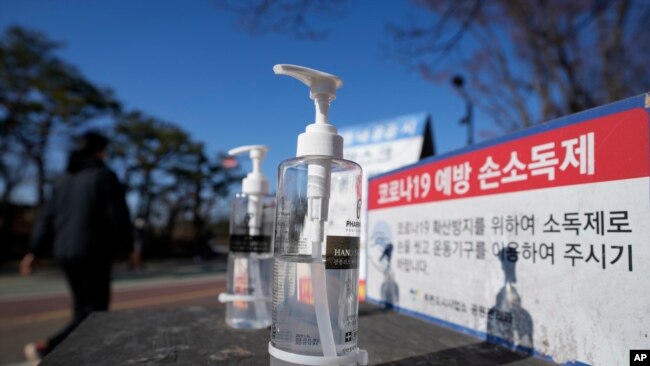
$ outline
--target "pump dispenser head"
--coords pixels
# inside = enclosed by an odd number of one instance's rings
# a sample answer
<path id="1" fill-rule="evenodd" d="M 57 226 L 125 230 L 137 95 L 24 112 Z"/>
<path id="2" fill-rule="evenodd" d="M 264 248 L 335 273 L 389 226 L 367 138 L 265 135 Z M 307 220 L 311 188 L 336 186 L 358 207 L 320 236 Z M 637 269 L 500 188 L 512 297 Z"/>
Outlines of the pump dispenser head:
<path id="1" fill-rule="evenodd" d="M 296 78 L 310 88 L 310 98 L 314 100 L 316 111 L 316 118 L 313 124 L 308 125 L 304 133 L 300 134 L 298 138 L 297 153 L 297 157 L 312 155 L 316 155 L 333 157 L 339 159 L 343 157 L 343 138 L 337 134 L 337 129 L 329 123 L 328 113 L 330 104 L 336 97 L 336 90 L 343 85 L 342 80 L 337 76 L 320 71 L 296 65 L 282 64 L 278 64 L 273 67 L 274 72 L 277 74 L 290 76 Z"/>
<path id="2" fill-rule="evenodd" d="M 268 150 L 267 146 L 261 145 L 246 145 L 229 150 L 227 154 L 234 156 L 242 153 L 249 152 L 249 156 L 253 164 L 252 169 L 242 181 L 242 192 L 247 194 L 258 195 L 263 195 L 268 193 L 269 189 L 267 180 L 261 171 L 261 164 Z"/>

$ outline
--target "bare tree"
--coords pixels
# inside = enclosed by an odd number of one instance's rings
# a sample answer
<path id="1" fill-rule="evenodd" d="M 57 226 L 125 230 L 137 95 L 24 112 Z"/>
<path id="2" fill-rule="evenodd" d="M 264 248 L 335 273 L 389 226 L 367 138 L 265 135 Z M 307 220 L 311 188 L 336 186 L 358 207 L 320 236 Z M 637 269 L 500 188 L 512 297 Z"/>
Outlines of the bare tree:
<path id="1" fill-rule="evenodd" d="M 167 171 L 173 179 L 166 192 L 162 198 L 167 205 L 169 214 L 167 227 L 170 231 L 174 226 L 177 215 L 186 212 L 192 217 L 192 224 L 197 236 L 202 236 L 208 223 L 212 217 L 213 209 L 218 201 L 229 194 L 231 185 L 240 181 L 244 177 L 236 167 L 231 168 L 223 166 L 222 161 L 224 157 L 224 153 L 219 153 L 212 157 L 207 155 L 203 143 L 191 143 L 186 146 L 181 155 Z"/>
<path id="2" fill-rule="evenodd" d="M 7 29 L 0 41 L 0 117 L 3 142 L 12 141 L 21 146 L 22 152 L 33 164 L 36 169 L 37 191 L 38 204 L 44 203 L 44 194 L 47 178 L 49 143 L 56 129 L 70 129 L 78 127 L 99 116 L 112 113 L 119 109 L 119 104 L 114 99 L 110 90 L 99 88 L 89 81 L 73 66 L 58 57 L 55 52 L 62 45 L 49 39 L 42 33 L 17 27 L 12 27 Z"/>
<path id="3" fill-rule="evenodd" d="M 220 154 L 213 157 L 206 155 L 204 143 L 193 141 L 187 132 L 177 125 L 146 115 L 139 111 L 132 111 L 120 117 L 115 127 L 114 141 L 111 146 L 112 162 L 130 191 L 137 193 L 138 200 L 137 215 L 150 222 L 158 221 L 165 235 L 169 240 L 178 219 L 182 217 L 191 217 L 192 225 L 197 235 L 202 232 L 215 204 L 229 193 L 229 186 L 243 178 L 236 169 L 230 169 L 222 166 Z"/>
<path id="4" fill-rule="evenodd" d="M 650 19 L 650 2 L 629 0 L 489 0 L 411 0 L 421 16 L 429 19 L 408 24 L 388 24 L 391 54 L 410 68 L 416 70 L 426 79 L 435 83 L 449 83 L 453 74 L 464 74 L 469 83 L 467 91 L 474 102 L 491 116 L 504 132 L 514 131 L 547 120 L 593 107 L 647 91 L 650 86 L 650 73 L 645 72 L 644 67 L 650 55 L 650 35 L 643 30 Z M 251 33 L 274 32 L 290 34 L 298 38 L 319 38 L 324 32 L 315 30 L 312 25 L 318 15 L 342 16 L 340 9 L 351 2 L 344 1 L 274 0 L 214 0 L 222 8 L 238 14 L 238 28 Z"/>
<path id="5" fill-rule="evenodd" d="M 9 121 L 2 119 L 0 121 L 0 181 L 2 185 L 2 194 L 0 200 L 0 204 L 6 207 L 10 206 L 10 199 L 15 188 L 18 187 L 25 177 L 27 172 L 28 160 L 26 155 L 19 144 L 11 133 L 12 128 L 9 125 Z"/>
<path id="6" fill-rule="evenodd" d="M 325 37 L 327 33 L 325 29 L 314 25 L 318 18 L 330 18 L 342 15 L 346 0 L 249 0 L 245 1 L 235 0 L 214 0 L 216 5 L 221 9 L 233 12 L 237 15 L 236 27 L 242 31 L 253 34 L 257 34 L 269 32 L 290 34 L 296 38 L 309 39 L 320 39 Z"/>
<path id="7" fill-rule="evenodd" d="M 128 189 L 138 193 L 138 202 L 137 215 L 150 220 L 151 209 L 155 199 L 160 195 L 166 183 L 170 180 L 167 171 L 182 154 L 187 145 L 191 143 L 189 135 L 178 126 L 144 114 L 139 111 L 132 111 L 119 117 L 116 125 L 110 154 Z"/>
<path id="8" fill-rule="evenodd" d="M 647 91 L 650 86 L 650 74 L 644 71 L 644 65 L 650 58 L 650 40 L 644 26 L 650 19 L 650 3 L 630 0 L 585 0 L 563 1 L 523 0 L 518 1 L 498 0 L 416 0 L 413 4 L 431 16 L 427 23 L 403 25 L 390 24 L 387 29 L 393 40 L 393 53 L 407 66 L 416 70 L 426 79 L 436 83 L 448 83 L 452 74 L 463 73 L 470 82 L 468 90 L 475 102 L 493 118 L 497 125 L 507 132 L 527 127 L 539 122 L 590 108 Z"/>
<path id="9" fill-rule="evenodd" d="M 9 245 L 13 243 L 14 237 L 13 233 L 16 214 L 16 207 L 11 201 L 11 197 L 14 190 L 24 179 L 26 175 L 28 164 L 28 159 L 15 139 L 10 132 L 9 121 L 5 119 L 0 119 L 0 182 L 2 185 L 2 194 L 0 200 L 0 242 L 4 243 L 3 252 L 6 253 Z M 5 255 L 0 255 L 1 259 Z"/>

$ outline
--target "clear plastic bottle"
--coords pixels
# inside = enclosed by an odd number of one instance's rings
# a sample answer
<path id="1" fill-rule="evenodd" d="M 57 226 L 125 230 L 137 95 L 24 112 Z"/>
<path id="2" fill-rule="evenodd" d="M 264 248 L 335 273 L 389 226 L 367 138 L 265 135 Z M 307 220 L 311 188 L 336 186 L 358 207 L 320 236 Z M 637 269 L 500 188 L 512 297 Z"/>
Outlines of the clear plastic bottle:
<path id="1" fill-rule="evenodd" d="M 329 122 L 329 108 L 343 82 L 335 75 L 296 65 L 280 64 L 273 67 L 275 73 L 292 77 L 308 86 L 315 108 L 315 120 L 298 136 L 296 158 L 285 161 L 280 165 L 276 198 L 277 207 L 274 240 L 275 260 L 274 264 L 273 319 L 269 349 L 272 365 L 336 365 L 367 364 L 367 353 L 357 348 L 358 310 L 358 290 L 361 190 L 362 171 L 358 164 L 343 159 L 343 139 Z"/>
<path id="2" fill-rule="evenodd" d="M 235 329 L 258 329 L 268 327 L 271 322 L 270 302 L 272 289 L 271 284 L 273 253 L 271 245 L 271 236 L 273 229 L 275 208 L 274 197 L 268 195 L 268 182 L 261 170 L 261 164 L 268 149 L 265 145 L 247 145 L 229 150 L 231 156 L 248 152 L 252 163 L 252 169 L 242 181 L 242 192 L 237 194 L 232 202 L 230 222 L 230 247 L 228 261 L 227 293 L 219 295 L 219 300 L 226 303 L 226 323 Z"/>
<path id="3" fill-rule="evenodd" d="M 323 344 L 322 334 L 333 341 L 336 354 L 327 356 L 341 356 L 357 352 L 358 291 L 361 184 L 362 174 L 360 166 L 353 162 L 337 158 L 317 156 L 304 156 L 283 162 L 280 166 L 277 191 L 276 230 L 274 238 L 275 261 L 274 265 L 273 320 L 271 331 L 271 342 L 274 347 L 283 351 L 304 355 L 323 356 L 326 348 L 333 348 Z M 324 198 L 311 195 L 313 177 L 309 177 L 314 167 L 329 171 L 331 180 L 324 185 L 330 188 Z M 330 330 L 318 329 L 323 321 L 318 319 L 326 309 L 329 314 Z"/>
<path id="4" fill-rule="evenodd" d="M 251 199 L 255 200 L 260 198 L 243 193 L 238 193 L 233 200 L 230 221 L 230 250 L 228 258 L 228 268 L 227 289 L 232 298 L 226 302 L 226 323 L 234 328 L 243 329 L 258 329 L 268 327 L 271 323 L 271 311 L 273 256 L 271 245 L 271 235 L 273 231 L 273 217 L 275 209 L 274 196 L 261 196 L 262 214 L 261 225 L 258 235 L 251 235 L 249 226 L 251 219 L 248 209 Z"/>

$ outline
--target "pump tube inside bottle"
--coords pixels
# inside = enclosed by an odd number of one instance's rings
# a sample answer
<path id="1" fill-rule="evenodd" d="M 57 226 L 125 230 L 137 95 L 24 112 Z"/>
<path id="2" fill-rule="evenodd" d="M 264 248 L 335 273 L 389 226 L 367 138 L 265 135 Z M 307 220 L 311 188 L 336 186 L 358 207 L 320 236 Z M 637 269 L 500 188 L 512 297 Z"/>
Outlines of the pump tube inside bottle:
<path id="1" fill-rule="evenodd" d="M 322 245 L 324 241 L 324 225 L 327 220 L 328 212 L 330 179 L 331 171 L 327 160 L 313 162 L 308 165 L 308 186 L 307 190 L 308 208 L 308 215 L 311 226 L 312 255 L 314 259 L 311 266 L 312 278 L 312 285 L 316 317 L 324 356 L 334 358 L 337 354 L 330 317 L 325 266 L 322 255 Z"/>

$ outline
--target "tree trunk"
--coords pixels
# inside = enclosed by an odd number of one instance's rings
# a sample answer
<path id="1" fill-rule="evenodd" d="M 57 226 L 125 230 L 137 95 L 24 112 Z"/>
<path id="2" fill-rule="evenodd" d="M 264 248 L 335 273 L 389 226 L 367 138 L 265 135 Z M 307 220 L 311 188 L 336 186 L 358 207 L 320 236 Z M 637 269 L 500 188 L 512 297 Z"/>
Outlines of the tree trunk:
<path id="1" fill-rule="evenodd" d="M 180 211 L 180 203 L 176 203 L 170 205 L 168 217 L 165 229 L 164 230 L 164 235 L 169 242 L 171 242 L 174 228 L 175 227 L 179 211 Z"/>
<path id="2" fill-rule="evenodd" d="M 0 230 L 0 243 L 2 243 L 2 250 L 0 250 L 0 263 L 10 259 L 11 253 L 14 246 L 14 225 L 16 208 L 10 201 L 10 197 L 15 185 L 8 178 L 5 182 L 4 190 L 0 204 L 0 213 L 2 220 L 2 227 Z"/>
<path id="3" fill-rule="evenodd" d="M 52 127 L 53 123 L 52 120 L 47 119 L 40 126 L 38 140 L 32 154 L 32 158 L 36 164 L 37 170 L 37 192 L 38 206 L 42 207 L 45 202 L 45 186 L 47 182 L 46 171 L 46 151 Z"/>
<path id="4" fill-rule="evenodd" d="M 197 181 L 194 185 L 193 199 L 194 203 L 193 212 L 193 222 L 195 230 L 195 237 L 199 238 L 203 235 L 204 221 L 201 215 L 201 199 L 200 195 L 201 189 L 201 182 Z"/>
<path id="5" fill-rule="evenodd" d="M 3 206 L 9 204 L 9 201 L 14 188 L 14 184 L 10 178 L 7 177 L 3 179 L 4 181 L 4 189 L 2 197 L 1 203 Z"/>
<path id="6" fill-rule="evenodd" d="M 45 195 L 46 175 L 44 157 L 36 157 L 35 162 L 37 169 L 37 202 L 39 207 L 43 206 L 45 202 Z"/>
<path id="7" fill-rule="evenodd" d="M 150 218 L 151 206 L 153 197 L 151 190 L 151 171 L 145 171 L 144 173 L 143 182 L 140 187 L 139 191 L 140 195 L 139 214 L 142 217 L 148 222 L 150 222 Z"/>
<path id="8" fill-rule="evenodd" d="M 3 262 L 9 258 L 14 247 L 14 224 L 16 211 L 16 207 L 8 201 L 3 200 L 1 211 L 3 224 L 0 233 L 0 243 L 2 243 L 2 249 L 0 252 L 0 262 Z"/>

